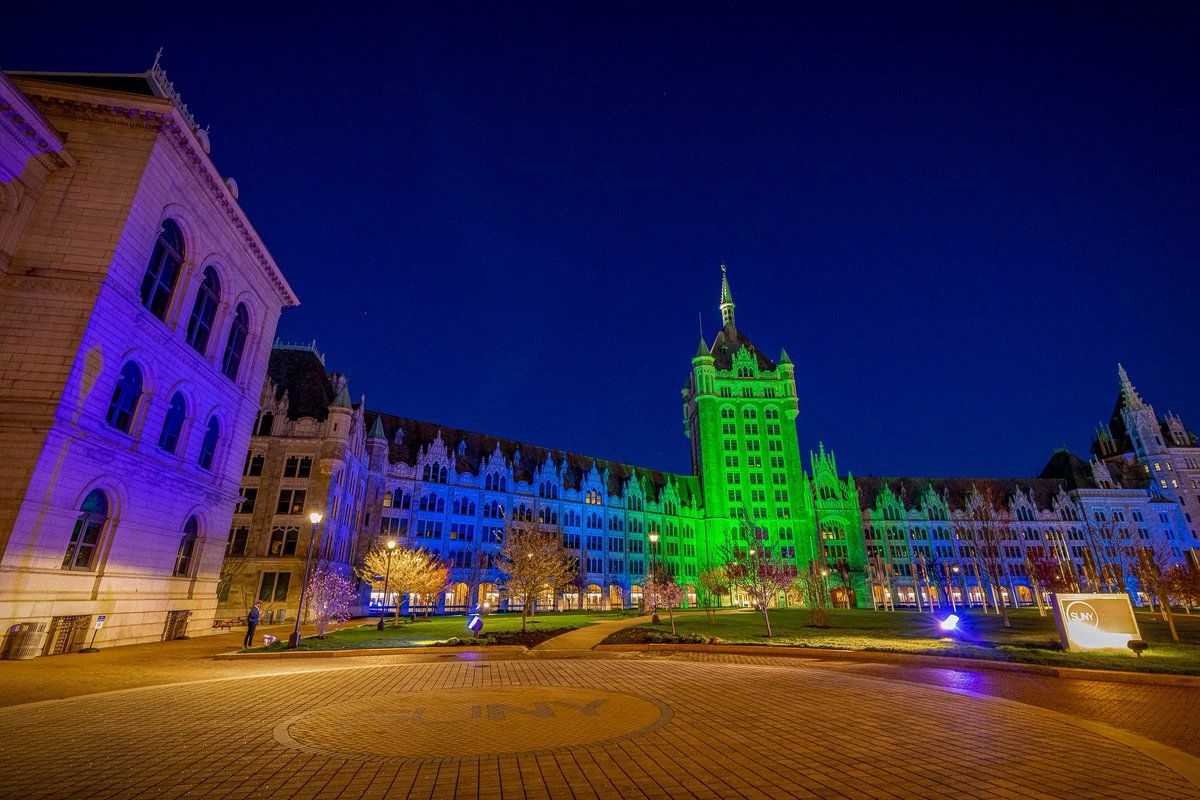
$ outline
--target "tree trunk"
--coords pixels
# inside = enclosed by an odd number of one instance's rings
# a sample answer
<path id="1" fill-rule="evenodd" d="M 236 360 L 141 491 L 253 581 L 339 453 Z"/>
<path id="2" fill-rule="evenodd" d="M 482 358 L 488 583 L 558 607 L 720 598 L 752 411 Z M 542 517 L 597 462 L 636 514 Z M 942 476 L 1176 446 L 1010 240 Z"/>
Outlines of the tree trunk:
<path id="1" fill-rule="evenodd" d="M 673 636 L 677 635 L 676 632 L 676 628 L 674 619 L 673 614 L 673 607 L 669 607 L 668 609 L 672 628 L 672 632 Z"/>
<path id="2" fill-rule="evenodd" d="M 762 609 L 766 626 L 768 638 L 773 638 L 773 635 L 770 622 L 769 617 L 768 609 L 766 604 L 762 604 Z"/>
<path id="3" fill-rule="evenodd" d="M 526 622 L 528 611 L 528 602 L 524 602 L 522 609 L 522 616 L 521 631 L 523 634 L 526 630 Z"/>
<path id="4" fill-rule="evenodd" d="M 1164 611 L 1164 615 L 1172 635 L 1172 638 L 1175 643 L 1179 643 L 1180 639 L 1176 629 L 1172 611 L 1171 610 L 1169 598 L 1160 595 L 1159 602 L 1160 608 Z"/>

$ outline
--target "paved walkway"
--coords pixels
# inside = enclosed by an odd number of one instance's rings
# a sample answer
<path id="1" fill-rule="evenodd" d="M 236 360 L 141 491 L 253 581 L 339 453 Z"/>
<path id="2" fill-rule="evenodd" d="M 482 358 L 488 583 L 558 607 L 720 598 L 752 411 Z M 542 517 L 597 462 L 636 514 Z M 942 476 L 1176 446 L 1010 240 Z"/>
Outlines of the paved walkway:
<path id="1" fill-rule="evenodd" d="M 1081 681 L 979 670 L 923 668 L 825 657 L 781 658 L 727 654 L 590 653 L 589 649 L 618 627 L 643 621 L 634 617 L 591 626 L 533 657 L 510 654 L 405 654 L 349 659 L 213 660 L 240 645 L 242 633 L 0 664 L 0 782 L 0 797 L 382 797 L 447 798 L 806 797 L 883 798 L 889 797 L 1178 798 L 1200 796 L 1200 690 Z"/>
<path id="2" fill-rule="evenodd" d="M 532 649 L 532 653 L 550 653 L 554 654 L 573 653 L 584 653 L 590 651 L 615 631 L 632 626 L 651 622 L 651 615 L 640 616 L 600 621 L 551 638 Z"/>

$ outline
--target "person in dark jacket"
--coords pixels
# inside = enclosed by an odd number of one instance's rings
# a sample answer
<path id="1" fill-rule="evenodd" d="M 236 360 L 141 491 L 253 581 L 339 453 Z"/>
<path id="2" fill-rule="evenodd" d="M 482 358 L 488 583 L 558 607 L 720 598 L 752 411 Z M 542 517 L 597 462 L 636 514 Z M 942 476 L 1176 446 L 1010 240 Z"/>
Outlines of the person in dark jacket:
<path id="1" fill-rule="evenodd" d="M 255 630 L 260 618 L 261 601 L 257 601 L 247 615 L 247 631 L 243 647 L 248 648 L 253 646 Z"/>

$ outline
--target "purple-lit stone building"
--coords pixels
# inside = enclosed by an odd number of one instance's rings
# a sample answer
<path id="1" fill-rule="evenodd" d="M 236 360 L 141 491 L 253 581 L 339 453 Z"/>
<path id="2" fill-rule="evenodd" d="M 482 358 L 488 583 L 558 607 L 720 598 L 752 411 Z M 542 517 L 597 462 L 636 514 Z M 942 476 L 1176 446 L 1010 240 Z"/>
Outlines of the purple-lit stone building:
<path id="1" fill-rule="evenodd" d="M 282 308 L 298 300 L 238 204 L 236 184 L 221 175 L 210 157 L 208 135 L 199 129 L 158 66 L 139 75 L 0 73 L 0 442 L 0 619 L 9 643 L 20 633 L 28 655 L 76 650 L 104 615 L 98 645 L 173 639 L 189 629 L 209 631 L 217 600 L 216 586 L 276 324 Z"/>

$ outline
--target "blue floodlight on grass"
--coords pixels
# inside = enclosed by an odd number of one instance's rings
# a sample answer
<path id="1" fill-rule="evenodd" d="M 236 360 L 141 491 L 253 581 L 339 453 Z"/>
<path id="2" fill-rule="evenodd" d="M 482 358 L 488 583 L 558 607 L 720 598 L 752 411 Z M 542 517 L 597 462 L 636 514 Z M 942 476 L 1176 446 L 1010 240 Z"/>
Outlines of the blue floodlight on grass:
<path id="1" fill-rule="evenodd" d="M 478 633 L 483 627 L 483 622 L 480 616 L 476 614 L 471 616 L 466 627 L 474 633 Z"/>
<path id="2" fill-rule="evenodd" d="M 942 621 L 941 621 L 939 625 L 941 629 L 947 632 L 956 632 L 960 621 L 959 615 L 951 614 Z"/>

